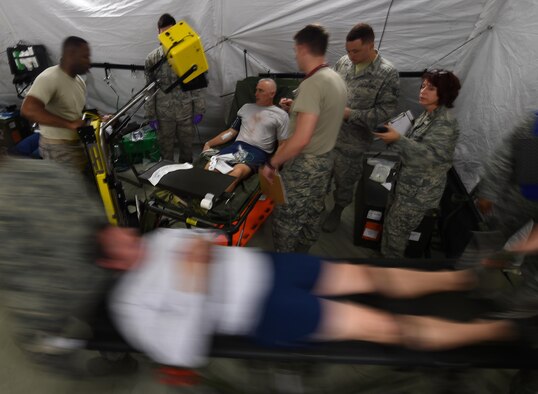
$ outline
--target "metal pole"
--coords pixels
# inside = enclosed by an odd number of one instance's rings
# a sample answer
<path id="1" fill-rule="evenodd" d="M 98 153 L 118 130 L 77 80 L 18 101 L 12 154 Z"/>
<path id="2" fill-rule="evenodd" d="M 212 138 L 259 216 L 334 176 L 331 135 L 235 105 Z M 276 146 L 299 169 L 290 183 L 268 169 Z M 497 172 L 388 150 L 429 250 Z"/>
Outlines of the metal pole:
<path id="1" fill-rule="evenodd" d="M 248 74 L 247 59 L 247 51 L 248 50 L 244 49 L 244 59 L 245 73 L 245 77 L 248 78 Z"/>
<path id="2" fill-rule="evenodd" d="M 141 100 L 147 97 L 147 93 L 158 84 L 155 80 L 147 85 L 140 91 L 126 104 L 109 120 L 101 128 L 105 129 L 115 121 L 136 104 Z"/>

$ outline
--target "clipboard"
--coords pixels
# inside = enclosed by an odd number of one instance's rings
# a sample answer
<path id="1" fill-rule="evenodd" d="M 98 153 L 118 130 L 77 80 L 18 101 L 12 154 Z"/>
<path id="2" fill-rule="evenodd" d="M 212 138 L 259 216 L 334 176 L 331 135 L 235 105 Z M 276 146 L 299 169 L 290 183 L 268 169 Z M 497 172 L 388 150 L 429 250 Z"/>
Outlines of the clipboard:
<path id="1" fill-rule="evenodd" d="M 408 109 L 408 111 L 400 113 L 400 114 L 393 118 L 388 122 L 400 135 L 405 136 L 411 130 L 413 123 L 414 117 L 412 113 Z"/>
<path id="2" fill-rule="evenodd" d="M 259 171 L 258 175 L 261 189 L 262 193 L 273 200 L 275 204 L 287 204 L 287 197 L 285 187 L 281 176 L 277 171 L 275 174 L 273 179 L 273 183 L 270 183 Z"/>

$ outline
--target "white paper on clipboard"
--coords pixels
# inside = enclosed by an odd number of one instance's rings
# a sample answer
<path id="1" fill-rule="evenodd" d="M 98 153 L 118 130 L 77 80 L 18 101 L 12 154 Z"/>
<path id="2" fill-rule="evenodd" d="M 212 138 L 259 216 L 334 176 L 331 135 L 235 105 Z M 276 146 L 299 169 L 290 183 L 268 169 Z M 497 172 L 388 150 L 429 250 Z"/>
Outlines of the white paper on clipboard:
<path id="1" fill-rule="evenodd" d="M 414 117 L 412 113 L 408 110 L 409 111 L 403 112 L 388 122 L 398 133 L 404 136 L 411 130 Z"/>

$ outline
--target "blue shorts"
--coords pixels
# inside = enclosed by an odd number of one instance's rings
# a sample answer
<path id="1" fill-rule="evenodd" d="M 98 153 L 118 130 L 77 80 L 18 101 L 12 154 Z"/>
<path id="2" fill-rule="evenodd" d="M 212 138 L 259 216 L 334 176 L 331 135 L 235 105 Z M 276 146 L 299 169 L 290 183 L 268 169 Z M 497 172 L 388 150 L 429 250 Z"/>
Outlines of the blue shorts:
<path id="1" fill-rule="evenodd" d="M 226 147 L 219 151 L 219 154 L 235 153 L 239 151 L 239 146 L 248 153 L 247 154 L 244 163 L 251 168 L 253 172 L 257 172 L 259 167 L 266 163 L 268 157 L 268 153 L 257 147 L 251 145 L 242 141 L 236 141 L 231 145 Z"/>
<path id="2" fill-rule="evenodd" d="M 262 317 L 254 332 L 254 338 L 264 345 L 273 346 L 288 346 L 297 345 L 298 341 L 305 340 L 318 329 L 321 317 L 321 306 L 319 298 L 312 294 L 312 290 L 317 282 L 321 268 L 321 260 L 317 257 L 301 254 L 286 253 L 280 254 L 269 254 L 273 261 L 274 273 L 273 286 L 264 303 Z"/>

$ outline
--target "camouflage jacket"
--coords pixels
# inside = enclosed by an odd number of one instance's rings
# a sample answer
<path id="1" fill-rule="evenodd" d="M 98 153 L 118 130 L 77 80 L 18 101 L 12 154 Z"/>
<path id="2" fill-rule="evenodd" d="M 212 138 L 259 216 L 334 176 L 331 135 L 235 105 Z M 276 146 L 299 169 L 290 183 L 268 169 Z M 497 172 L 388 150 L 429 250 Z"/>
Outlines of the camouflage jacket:
<path id="1" fill-rule="evenodd" d="M 414 197 L 419 201 L 432 203 L 425 208 L 436 208 L 445 187 L 447 172 L 452 165 L 455 148 L 459 134 L 459 129 L 457 121 L 451 114 L 446 107 L 440 106 L 431 113 L 423 112 L 415 121 L 412 129 L 409 134 L 390 145 L 389 149 L 400 154 L 402 164 L 399 175 L 396 192 L 401 195 Z"/>
<path id="2" fill-rule="evenodd" d="M 489 200 L 495 202 L 502 198 L 506 199 L 508 192 L 513 196 L 519 196 L 524 201 L 515 177 L 515 153 L 516 144 L 519 139 L 523 139 L 530 138 L 533 134 L 533 125 L 536 118 L 534 114 L 527 117 L 510 133 L 506 136 L 489 157 L 482 172 L 481 179 L 478 185 L 477 192 L 478 196 Z"/>
<path id="3" fill-rule="evenodd" d="M 346 54 L 335 64 L 334 69 L 345 81 L 348 91 L 348 98 L 347 105 L 351 110 L 349 118 L 343 122 L 339 136 L 339 143 L 355 145 L 357 140 L 370 142 L 372 138 L 371 131 L 379 124 L 388 120 L 394 113 L 397 107 L 400 90 L 399 78 L 398 73 L 394 66 L 380 55 L 365 69 L 355 76 L 355 67 Z"/>
<path id="4" fill-rule="evenodd" d="M 0 158 L 0 239 L 2 243 L 0 250 L 0 288 L 2 292 L 0 300 L 13 317 L 20 345 L 38 353 L 37 343 L 43 335 L 60 335 L 68 317 L 74 314 L 84 316 L 92 305 L 101 299 L 112 278 L 112 273 L 97 266 L 95 260 L 97 253 L 96 230 L 106 223 L 104 210 L 98 201 L 88 197 L 96 194 L 90 192 L 77 173 L 69 171 L 53 161 L 22 159 Z"/>
<path id="5" fill-rule="evenodd" d="M 205 113 L 205 102 L 201 90 L 197 90 L 185 92 L 178 87 L 174 88 L 170 93 L 166 94 L 162 89 L 165 89 L 177 81 L 177 76 L 167 62 L 152 73 L 148 71 L 163 58 L 163 50 L 161 45 L 148 55 L 145 62 L 145 74 L 147 83 L 157 79 L 161 87 L 154 96 L 145 103 L 146 119 L 177 120 L 181 120 L 194 114 L 201 114 Z"/>

